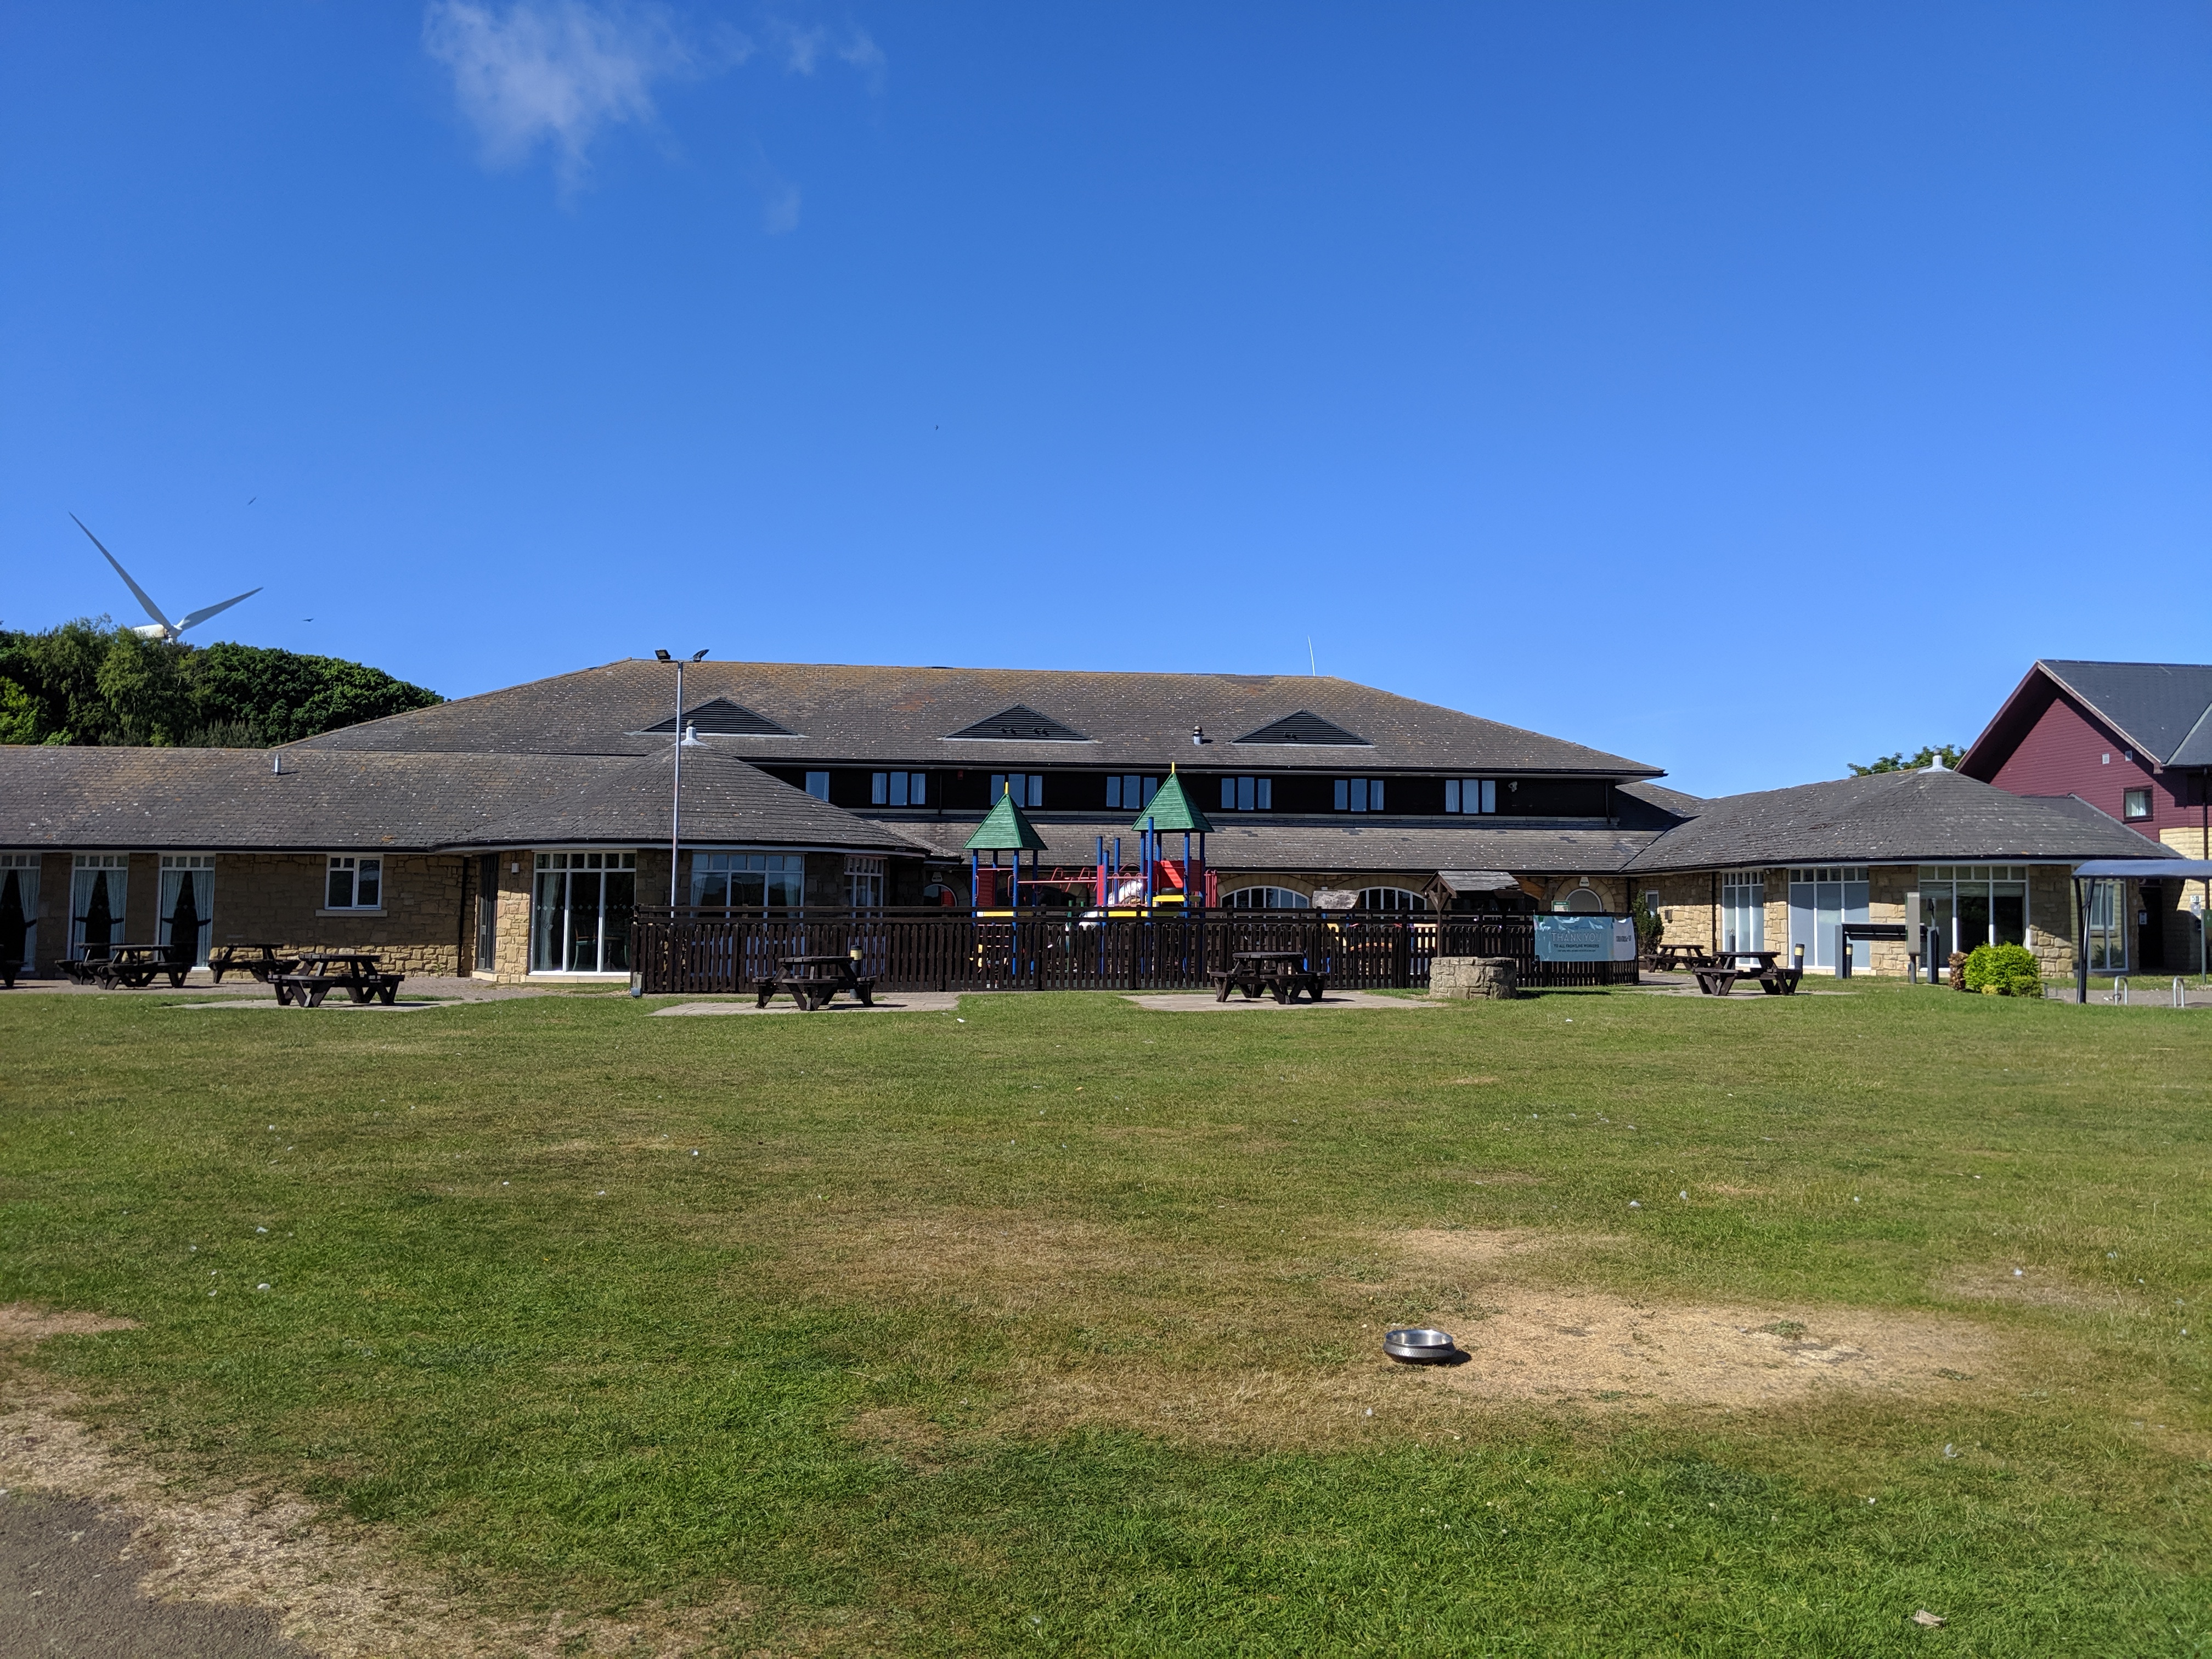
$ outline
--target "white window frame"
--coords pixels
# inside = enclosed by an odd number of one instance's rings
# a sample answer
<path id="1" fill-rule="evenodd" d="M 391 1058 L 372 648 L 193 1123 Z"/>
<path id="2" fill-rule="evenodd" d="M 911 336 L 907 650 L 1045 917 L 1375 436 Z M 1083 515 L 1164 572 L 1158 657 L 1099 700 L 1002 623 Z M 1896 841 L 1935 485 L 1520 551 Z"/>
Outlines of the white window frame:
<path id="1" fill-rule="evenodd" d="M 321 905 L 317 914 L 325 915 L 384 915 L 384 898 L 386 873 L 383 869 L 384 857 L 380 854 L 327 854 L 325 861 Z M 332 877 L 343 873 L 347 882 L 348 901 L 343 903 L 332 902 Z M 367 905 L 360 902 L 362 875 L 374 873 L 375 899 Z"/>
<path id="2" fill-rule="evenodd" d="M 991 774 L 991 805 L 994 807 L 1000 799 L 1010 794 L 1017 805 L 1027 808 L 1037 808 L 1042 805 L 1043 775 L 1024 774 Z"/>
<path id="3" fill-rule="evenodd" d="M 2033 888 L 2030 866 L 2018 864 L 1972 862 L 1961 864 L 1918 866 L 1916 881 L 1923 910 L 1923 917 L 1911 920 L 1923 924 L 1929 907 L 1948 900 L 1951 915 L 1951 935 L 1948 951 L 1970 951 L 1981 944 L 1996 942 L 1996 904 L 1997 886 L 2019 886 L 2022 906 L 2023 943 L 2033 927 Z M 1961 889 L 1977 889 L 1988 903 L 1990 917 L 1984 939 L 1965 937 L 1960 927 L 1958 901 Z"/>
<path id="4" fill-rule="evenodd" d="M 1426 896 L 1413 890 L 1389 885 L 1377 885 L 1360 890 L 1359 908 L 1363 911 L 1376 914 L 1402 914 L 1425 913 L 1430 908 Z"/>
<path id="5" fill-rule="evenodd" d="M 165 948 L 172 945 L 172 915 L 176 904 L 168 893 L 171 875 L 179 876 L 179 897 L 183 880 L 204 874 L 205 883 L 194 882 L 196 898 L 204 888 L 207 902 L 199 910 L 193 962 L 196 966 L 205 966 L 211 944 L 214 914 L 214 889 L 215 855 L 204 854 L 163 854 L 160 860 L 161 877 L 157 887 L 157 945 Z"/>
<path id="6" fill-rule="evenodd" d="M 2151 789 L 2148 785 L 2123 790 L 2123 820 L 2128 822 L 2141 822 L 2151 819 L 2154 815 L 2154 805 Z M 2138 812 L 2133 809 L 2134 802 L 2140 798 L 2143 809 Z"/>
<path id="7" fill-rule="evenodd" d="M 631 875 L 634 908 L 636 852 L 594 848 L 556 848 L 535 852 L 531 889 L 530 973 L 532 977 L 605 977 L 629 973 L 627 932 L 622 933 L 618 950 L 610 951 L 606 875 Z M 543 968 L 538 966 L 544 939 L 541 924 L 549 908 L 541 899 L 542 884 L 549 878 L 559 878 L 562 898 L 551 909 L 559 918 L 563 934 L 553 960 L 566 964 L 575 943 L 569 924 L 572 909 L 568 896 L 568 878 L 577 874 L 601 876 L 594 966 Z"/>
<path id="8" fill-rule="evenodd" d="M 805 854 L 775 849 L 722 848 L 692 849 L 690 869 L 690 904 L 748 911 L 757 908 L 797 915 L 805 906 Z M 710 877 L 724 876 L 726 890 L 731 884 L 726 878 L 733 875 L 760 877 L 763 897 L 759 906 L 726 897 L 718 904 L 702 896 Z M 768 899 L 771 877 L 787 897 L 780 901 Z M 797 896 L 790 898 L 794 882 Z"/>
<path id="9" fill-rule="evenodd" d="M 1338 778 L 1334 781 L 1334 805 L 1335 811 L 1359 813 L 1384 811 L 1384 780 L 1377 778 Z"/>
<path id="10" fill-rule="evenodd" d="M 1453 778 L 1445 781 L 1445 811 L 1449 814 L 1495 814 L 1497 780 L 1489 778 Z"/>
<path id="11" fill-rule="evenodd" d="M 884 907 L 886 877 L 886 860 L 879 856 L 848 855 L 845 860 L 845 889 L 847 908 L 854 910 L 879 909 Z"/>
<path id="12" fill-rule="evenodd" d="M 73 855 L 71 887 L 68 920 L 70 957 L 82 957 L 84 951 L 83 926 L 85 908 L 89 904 L 89 880 L 82 884 L 88 890 L 84 899 L 78 898 L 79 878 L 87 872 L 106 872 L 110 878 L 112 928 L 109 946 L 129 942 L 126 919 L 130 854 L 125 852 L 81 852 Z"/>
<path id="13" fill-rule="evenodd" d="M 1221 810 L 1237 811 L 1272 811 L 1272 776 L 1249 775 L 1223 775 Z"/>
<path id="14" fill-rule="evenodd" d="M 1717 928 L 1721 952 L 1765 951 L 1765 869 L 1752 871 L 1723 872 L 1722 877 L 1720 912 Z"/>
<path id="15" fill-rule="evenodd" d="M 1143 775 L 1110 774 L 1106 778 L 1106 807 L 1110 810 L 1136 811 L 1151 805 L 1163 781 L 1159 777 Z"/>
<path id="16" fill-rule="evenodd" d="M 927 774 L 924 772 L 889 771 L 872 773 L 871 804 L 876 805 L 904 806 L 924 806 L 927 805 Z"/>
<path id="17" fill-rule="evenodd" d="M 34 851 L 24 852 L 0 852 L 0 885 L 3 885 L 9 871 L 16 874 L 19 902 L 22 908 L 26 922 L 20 971 L 30 975 L 37 960 L 37 940 L 40 880 L 44 860 L 43 854 Z"/>
<path id="18" fill-rule="evenodd" d="M 1233 890 L 1221 896 L 1220 903 L 1223 908 L 1237 909 L 1309 909 L 1312 907 L 1310 896 L 1292 890 L 1266 884 L 1255 884 Z M 1248 900 L 1249 895 L 1265 896 L 1256 902 Z"/>
<path id="19" fill-rule="evenodd" d="M 2092 974 L 2124 975 L 2130 971 L 2129 907 L 2126 902 L 2125 878 L 2100 878 L 2088 880 L 2087 903 L 2081 918 L 2082 945 Z"/>
<path id="20" fill-rule="evenodd" d="M 1803 965 L 1808 969 L 1833 972 L 1838 968 L 1838 942 L 1823 919 L 1832 913 L 1819 902 L 1819 890 L 1826 885 L 1837 888 L 1836 926 L 1868 921 L 1870 914 L 1870 887 L 1867 866 L 1840 864 L 1787 867 L 1787 877 L 1791 949 L 1804 946 Z M 1852 945 L 1854 969 L 1864 971 L 1870 964 L 1869 942 L 1860 939 Z M 1799 939 L 1800 915 L 1808 915 L 1809 937 Z M 1852 888 L 1860 890 L 1856 902 L 1853 902 Z M 1801 890 L 1811 890 L 1802 899 Z"/>

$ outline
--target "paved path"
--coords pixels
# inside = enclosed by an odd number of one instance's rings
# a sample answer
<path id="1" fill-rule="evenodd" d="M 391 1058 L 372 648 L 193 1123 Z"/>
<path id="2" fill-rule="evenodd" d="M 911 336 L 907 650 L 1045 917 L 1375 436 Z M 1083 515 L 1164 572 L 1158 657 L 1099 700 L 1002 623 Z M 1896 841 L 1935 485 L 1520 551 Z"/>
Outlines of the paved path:
<path id="1" fill-rule="evenodd" d="M 1212 992 L 1126 994 L 1126 999 L 1146 1009 L 1159 1012 L 1225 1012 L 1238 1009 L 1285 1013 L 1358 1008 L 1408 1010 L 1441 1006 L 1416 998 L 1382 996 L 1365 992 L 1327 992 L 1317 1004 L 1303 997 L 1290 1004 L 1279 1004 L 1269 994 L 1248 1001 L 1237 992 L 1226 1002 L 1218 1000 Z"/>
<path id="2" fill-rule="evenodd" d="M 911 992 L 877 994 L 872 1006 L 863 1006 L 846 993 L 811 1013 L 858 1015 L 919 1012 L 955 1012 L 962 993 Z M 767 1008 L 757 1007 L 756 996 L 750 994 L 725 1001 L 684 1003 L 650 1010 L 653 1016 L 757 1016 L 798 1014 L 803 1012 L 787 996 L 778 995 Z"/>
<path id="3" fill-rule="evenodd" d="M 151 1563 L 143 1549 L 131 1547 L 132 1522 L 92 1502 L 15 1491 L 0 1497 L 0 1655 L 49 1659 L 313 1659 L 309 1650 L 279 1637 L 272 1613 L 225 1605 L 155 1601 L 139 1592 L 138 1577 Z"/>

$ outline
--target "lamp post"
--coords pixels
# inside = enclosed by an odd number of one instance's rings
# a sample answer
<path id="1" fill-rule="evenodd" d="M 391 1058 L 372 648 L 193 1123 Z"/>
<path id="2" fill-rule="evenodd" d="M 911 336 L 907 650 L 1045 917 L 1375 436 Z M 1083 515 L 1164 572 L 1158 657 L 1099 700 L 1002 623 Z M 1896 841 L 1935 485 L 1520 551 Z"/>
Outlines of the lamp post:
<path id="1" fill-rule="evenodd" d="M 676 686 L 674 727 L 677 735 L 673 750 L 670 890 L 672 920 L 678 902 L 678 868 L 680 833 L 681 769 L 683 750 L 701 746 L 694 728 L 686 728 L 684 720 L 683 674 L 685 662 L 673 658 L 668 650 L 656 648 L 655 656 L 659 661 L 676 663 Z M 697 663 L 708 653 L 704 647 L 692 655 L 689 661 Z"/>

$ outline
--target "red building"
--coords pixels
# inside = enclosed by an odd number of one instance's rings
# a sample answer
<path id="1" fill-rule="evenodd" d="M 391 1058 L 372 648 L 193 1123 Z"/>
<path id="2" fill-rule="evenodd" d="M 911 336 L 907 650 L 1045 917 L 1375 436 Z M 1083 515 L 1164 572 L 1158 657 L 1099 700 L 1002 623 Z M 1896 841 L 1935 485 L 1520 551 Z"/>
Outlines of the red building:
<path id="1" fill-rule="evenodd" d="M 1957 769 L 2013 793 L 2034 797 L 2074 796 L 2190 859 L 2212 858 L 2212 665 L 2038 660 L 1967 751 Z M 2133 908 L 2136 933 L 2129 967 L 2144 971 L 2197 966 L 2197 921 L 2188 905 L 2193 897 L 2212 906 L 2203 883 L 2142 883 L 2130 908 L 2117 891 L 2109 901 L 2116 909 Z"/>

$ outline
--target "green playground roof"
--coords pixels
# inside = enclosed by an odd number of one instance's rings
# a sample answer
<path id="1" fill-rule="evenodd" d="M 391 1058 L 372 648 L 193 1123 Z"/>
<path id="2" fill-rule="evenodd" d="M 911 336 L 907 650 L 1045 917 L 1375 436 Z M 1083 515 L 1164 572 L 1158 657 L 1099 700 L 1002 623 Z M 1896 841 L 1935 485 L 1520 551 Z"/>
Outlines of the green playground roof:
<path id="1" fill-rule="evenodd" d="M 1178 773 L 1172 772 L 1150 803 L 1139 813 L 1131 828 L 1141 831 L 1149 823 L 1156 831 L 1187 831 L 1201 834 L 1211 832 L 1212 826 L 1188 795 Z"/>
<path id="2" fill-rule="evenodd" d="M 963 851 L 1041 851 L 1046 848 L 1046 842 L 1012 799 L 1010 790 L 1005 793 L 965 842 Z"/>

